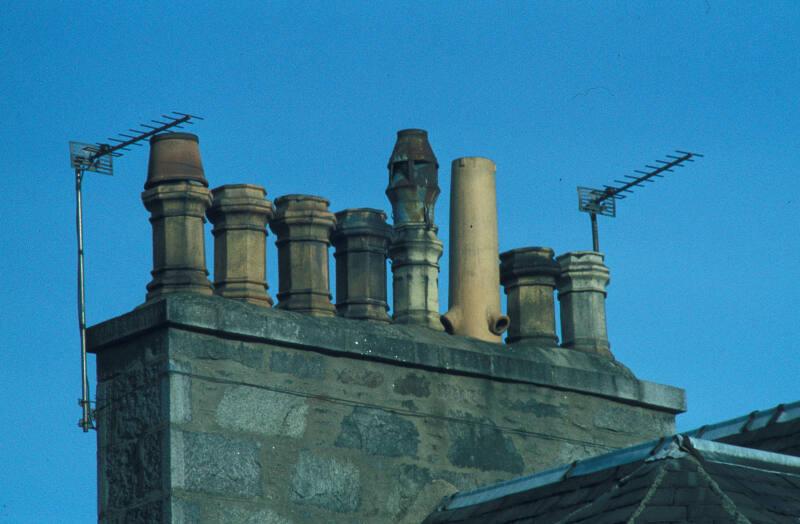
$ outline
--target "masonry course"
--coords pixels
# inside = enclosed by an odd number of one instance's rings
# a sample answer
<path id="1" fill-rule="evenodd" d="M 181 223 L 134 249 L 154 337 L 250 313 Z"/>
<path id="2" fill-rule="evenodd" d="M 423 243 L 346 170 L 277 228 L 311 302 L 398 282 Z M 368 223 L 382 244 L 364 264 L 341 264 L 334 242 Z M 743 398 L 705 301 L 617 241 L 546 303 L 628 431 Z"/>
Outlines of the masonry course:
<path id="1" fill-rule="evenodd" d="M 430 489 L 467 489 L 517 476 L 673 432 L 675 414 L 685 409 L 682 390 L 640 381 L 626 368 L 612 359 L 574 350 L 525 344 L 507 346 L 447 335 L 427 328 L 335 318 L 319 318 L 212 296 L 172 294 L 89 329 L 89 348 L 97 354 L 100 522 L 208 522 L 224 518 L 234 522 L 393 522 L 413 517 L 416 502 Z"/>

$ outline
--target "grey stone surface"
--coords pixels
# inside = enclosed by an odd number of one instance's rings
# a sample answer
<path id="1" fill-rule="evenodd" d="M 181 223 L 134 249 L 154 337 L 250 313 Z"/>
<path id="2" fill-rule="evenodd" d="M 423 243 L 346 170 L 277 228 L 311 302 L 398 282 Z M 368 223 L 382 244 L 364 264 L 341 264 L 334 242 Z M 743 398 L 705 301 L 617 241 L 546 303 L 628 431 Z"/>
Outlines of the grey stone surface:
<path id="1" fill-rule="evenodd" d="M 361 449 L 372 455 L 379 455 L 391 457 L 407 456 L 411 457 L 416 456 L 420 438 L 414 423 L 398 415 L 376 409 L 360 407 L 354 408 L 352 413 L 343 419 L 340 432 L 334 444 L 339 447 Z"/>
<path id="2" fill-rule="evenodd" d="M 394 383 L 394 391 L 399 394 L 404 395 L 410 395 L 418 397 L 426 397 L 430 396 L 430 381 L 420 374 L 411 373 L 402 377 Z"/>
<path id="3" fill-rule="evenodd" d="M 237 431 L 256 433 L 264 435 L 277 435 L 293 437 L 301 437 L 305 431 L 308 406 L 304 398 L 269 390 L 246 386 L 234 386 L 226 390 L 216 410 L 216 420 L 223 427 Z"/>
<path id="4" fill-rule="evenodd" d="M 163 501 L 162 517 L 172 522 L 288 522 L 371 523 L 396 522 L 409 517 L 412 505 L 425 505 L 434 483 L 444 481 L 464 491 L 667 434 L 683 401 L 682 390 L 641 382 L 620 363 L 583 352 L 554 347 L 502 346 L 440 334 L 426 328 L 307 316 L 221 298 L 174 294 L 90 330 L 90 344 L 98 356 L 98 425 L 100 509 L 103 522 L 137 520 L 149 503 Z"/>
<path id="5" fill-rule="evenodd" d="M 370 388 L 375 388 L 383 384 L 384 378 L 382 374 L 373 371 L 362 369 L 345 368 L 338 373 L 337 380 L 343 384 L 353 384 Z"/>
<path id="6" fill-rule="evenodd" d="M 291 374 L 299 378 L 308 379 L 319 379 L 324 377 L 325 371 L 325 364 L 323 359 L 320 355 L 310 354 L 289 353 L 276 351 L 270 355 L 269 366 L 270 370 L 274 372 Z"/>
<path id="7" fill-rule="evenodd" d="M 352 463 L 332 458 L 321 457 L 307 450 L 302 450 L 300 454 L 291 479 L 291 499 L 296 503 L 317 506 L 336 512 L 353 512 L 357 510 L 361 502 L 361 489 L 360 472 Z"/>
<path id="8" fill-rule="evenodd" d="M 259 340 L 263 343 L 311 347 L 344 356 L 349 356 L 437 370 L 444 373 L 454 372 L 493 379 L 520 381 L 536 385 L 609 397 L 675 414 L 685 410 L 685 397 L 682 389 L 637 380 L 629 370 L 617 362 L 594 354 L 555 347 L 503 346 L 460 337 L 449 336 L 426 329 L 409 326 L 361 322 L 339 318 L 318 318 L 270 308 L 254 308 L 250 305 L 220 298 L 188 294 L 174 294 L 120 317 L 92 327 L 88 334 L 88 347 L 91 352 L 98 352 L 122 338 L 136 335 L 167 324 L 187 330 L 210 330 Z M 184 353 L 193 349 L 187 346 Z"/>
<path id="9" fill-rule="evenodd" d="M 229 524 L 292 524 L 292 521 L 282 516 L 274 510 L 266 508 L 255 509 L 240 507 L 227 503 L 218 506 L 209 512 L 205 522 L 213 522 Z"/>
<path id="10" fill-rule="evenodd" d="M 448 422 L 448 431 L 451 441 L 447 456 L 450 462 L 455 466 L 491 470 L 505 471 L 518 474 L 524 470 L 524 462 L 513 441 L 507 436 L 490 420 L 486 418 L 477 418 L 467 414 L 457 414 L 464 422 Z"/>
<path id="11" fill-rule="evenodd" d="M 251 497 L 259 495 L 262 491 L 261 480 L 261 465 L 258 452 L 259 446 L 256 442 L 213 434 L 172 431 L 171 436 L 171 451 L 173 486 L 193 491 L 217 493 L 230 497 Z"/>

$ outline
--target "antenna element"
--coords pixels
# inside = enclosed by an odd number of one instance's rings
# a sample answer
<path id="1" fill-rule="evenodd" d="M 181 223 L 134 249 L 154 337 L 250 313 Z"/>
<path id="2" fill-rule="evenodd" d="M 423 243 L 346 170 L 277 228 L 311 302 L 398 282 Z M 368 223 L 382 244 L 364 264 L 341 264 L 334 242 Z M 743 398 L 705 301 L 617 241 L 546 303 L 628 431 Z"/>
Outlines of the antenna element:
<path id="1" fill-rule="evenodd" d="M 107 138 L 116 145 L 103 143 L 89 144 L 77 142 L 70 142 L 70 163 L 75 172 L 77 248 L 78 252 L 77 276 L 78 284 L 77 294 L 81 355 L 82 393 L 78 403 L 82 410 L 82 416 L 78 423 L 85 433 L 94 428 L 94 416 L 90 406 L 90 398 L 87 368 L 84 268 L 83 225 L 82 208 L 82 186 L 84 172 L 93 172 L 109 176 L 113 175 L 113 158 L 122 156 L 121 151 L 129 151 L 128 147 L 133 145 L 140 146 L 142 141 L 159 133 L 168 132 L 173 128 L 182 128 L 184 124 L 193 124 L 192 119 L 202 120 L 202 118 L 191 114 L 172 112 L 172 116 L 160 115 L 166 121 L 152 120 L 157 126 L 143 124 L 139 125 L 150 130 L 144 131 L 129 129 L 137 135 L 119 134 L 121 138 Z"/>
<path id="2" fill-rule="evenodd" d="M 596 189 L 578 186 L 579 211 L 590 213 L 592 229 L 593 251 L 599 252 L 599 245 L 597 215 L 616 217 L 616 201 L 626 198 L 627 194 L 633 193 L 633 187 L 643 187 L 643 182 L 654 183 L 653 178 L 662 177 L 664 172 L 673 172 L 674 167 L 685 167 L 685 162 L 694 162 L 694 157 L 702 158 L 702 154 L 676 150 L 679 156 L 671 155 L 665 155 L 671 160 L 657 160 L 656 163 L 660 166 L 645 165 L 648 171 L 634 170 L 639 176 L 624 175 L 627 180 L 614 180 L 619 186 L 604 185 L 604 189 Z"/>

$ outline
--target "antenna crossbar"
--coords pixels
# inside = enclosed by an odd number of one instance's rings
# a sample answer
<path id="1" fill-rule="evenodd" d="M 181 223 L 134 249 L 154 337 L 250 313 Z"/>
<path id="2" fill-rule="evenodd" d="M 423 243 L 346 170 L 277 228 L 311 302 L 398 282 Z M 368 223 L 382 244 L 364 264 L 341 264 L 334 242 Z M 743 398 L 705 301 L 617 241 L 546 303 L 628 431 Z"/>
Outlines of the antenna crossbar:
<path id="1" fill-rule="evenodd" d="M 656 160 L 657 166 L 651 165 L 644 165 L 649 170 L 634 170 L 639 176 L 624 175 L 625 180 L 613 180 L 619 186 L 604 185 L 602 190 L 583 187 L 578 187 L 579 203 L 579 210 L 590 214 L 592 227 L 593 251 L 599 251 L 599 245 L 597 221 L 597 215 L 616 217 L 616 208 L 615 201 L 626 198 L 627 194 L 633 193 L 633 188 L 645 186 L 644 182 L 653 183 L 655 178 L 662 178 L 666 172 L 674 172 L 674 168 L 685 167 L 685 163 L 694 161 L 694 157 L 703 157 L 702 154 L 685 151 L 676 150 L 677 155 L 665 155 L 669 160 Z"/>
<path id="2" fill-rule="evenodd" d="M 105 143 L 89 144 L 70 142 L 70 163 L 75 172 L 76 206 L 76 222 L 78 250 L 77 278 L 78 282 L 78 316 L 81 356 L 82 393 L 78 403 L 82 411 L 82 416 L 78 423 L 84 432 L 95 429 L 93 413 L 90 406 L 89 382 L 87 373 L 85 293 L 84 278 L 84 262 L 82 200 L 82 184 L 85 171 L 108 175 L 113 175 L 113 158 L 122 156 L 121 151 L 129 151 L 129 145 L 143 146 L 140 142 L 160 133 L 169 132 L 171 128 L 182 128 L 182 124 L 193 124 L 192 119 L 203 120 L 195 115 L 172 111 L 172 114 L 178 116 L 160 115 L 164 120 L 151 120 L 156 126 L 145 124 L 138 125 L 149 130 L 128 129 L 136 135 L 119 133 L 120 138 L 111 137 L 106 140 L 115 143 L 111 145 Z"/>

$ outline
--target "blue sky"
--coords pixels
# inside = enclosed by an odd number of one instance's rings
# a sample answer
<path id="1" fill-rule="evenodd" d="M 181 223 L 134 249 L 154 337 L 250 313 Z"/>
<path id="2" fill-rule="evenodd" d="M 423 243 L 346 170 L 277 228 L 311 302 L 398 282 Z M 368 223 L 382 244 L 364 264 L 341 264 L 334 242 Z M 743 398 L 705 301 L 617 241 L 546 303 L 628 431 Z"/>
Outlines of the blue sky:
<path id="1" fill-rule="evenodd" d="M 98 141 L 170 110 L 193 112 L 207 119 L 195 127 L 210 185 L 248 182 L 265 186 L 271 198 L 298 191 L 326 196 L 334 212 L 351 206 L 388 209 L 386 164 L 398 128 L 426 128 L 441 165 L 437 217 L 447 262 L 449 163 L 459 156 L 486 156 L 496 161 L 501 250 L 534 245 L 551 246 L 558 253 L 591 248 L 589 218 L 577 211 L 576 185 L 601 186 L 678 148 L 702 152 L 706 158 L 642 190 L 619 205 L 617 219 L 600 218 L 600 241 L 613 277 L 607 302 L 609 335 L 615 356 L 643 379 L 686 388 L 689 412 L 677 420 L 682 430 L 797 399 L 800 269 L 799 198 L 796 183 L 800 154 L 798 87 L 800 80 L 800 3 L 696 1 L 678 2 L 410 2 L 132 3 L 7 2 L 0 23 L 0 113 L 4 125 L 0 145 L 5 226 L 0 229 L 5 291 L 0 294 L 3 360 L 0 444 L 0 522 L 87 522 L 96 516 L 95 436 L 78 431 L 79 349 L 76 323 L 73 173 L 68 164 L 68 140 Z M 89 175 L 85 185 L 88 322 L 93 324 L 128 311 L 142 302 L 151 266 L 150 227 L 139 196 L 146 176 L 147 150 L 141 148 L 117 160 L 115 177 Z M 277 289 L 274 237 L 269 236 L 269 279 L 273 293 Z M 447 270 L 441 272 L 441 308 L 446 310 Z"/>

